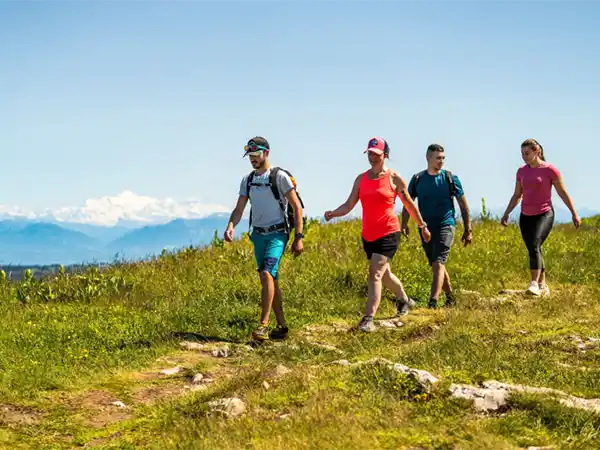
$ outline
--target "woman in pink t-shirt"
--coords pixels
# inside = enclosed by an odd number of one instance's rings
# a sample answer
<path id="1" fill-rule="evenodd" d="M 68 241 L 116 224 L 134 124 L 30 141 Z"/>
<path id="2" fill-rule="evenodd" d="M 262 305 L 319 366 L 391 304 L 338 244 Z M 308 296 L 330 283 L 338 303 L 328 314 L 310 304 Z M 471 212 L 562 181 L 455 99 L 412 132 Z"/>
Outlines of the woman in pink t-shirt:
<path id="1" fill-rule="evenodd" d="M 553 227 L 554 219 L 554 210 L 551 197 L 553 186 L 572 214 L 572 219 L 576 228 L 580 227 L 581 221 L 566 190 L 559 170 L 551 164 L 546 162 L 542 146 L 534 139 L 527 139 L 521 145 L 522 157 L 526 164 L 520 167 L 517 172 L 515 190 L 511 199 L 501 220 L 502 225 L 507 226 L 510 214 L 522 198 L 521 212 L 519 223 L 522 236 L 528 250 L 531 270 L 531 281 L 527 293 L 535 296 L 544 295 L 549 295 L 549 289 L 546 283 L 545 266 L 541 248 Z"/>

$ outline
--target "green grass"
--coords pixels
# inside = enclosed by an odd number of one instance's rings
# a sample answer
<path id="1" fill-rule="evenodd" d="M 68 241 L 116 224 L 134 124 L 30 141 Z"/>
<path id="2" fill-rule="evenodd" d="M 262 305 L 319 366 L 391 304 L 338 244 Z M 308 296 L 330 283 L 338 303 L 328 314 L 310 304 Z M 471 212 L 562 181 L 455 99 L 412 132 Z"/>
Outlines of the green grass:
<path id="1" fill-rule="evenodd" d="M 552 296 L 541 300 L 515 296 L 495 301 L 501 288 L 523 289 L 528 282 L 527 255 L 517 227 L 503 228 L 491 221 L 476 221 L 473 246 L 461 248 L 459 229 L 448 267 L 456 290 L 478 291 L 480 295 L 460 294 L 458 307 L 448 312 L 423 309 L 430 288 L 430 271 L 416 235 L 403 240 L 392 266 L 411 296 L 419 297 L 421 306 L 404 319 L 405 327 L 367 335 L 346 331 L 359 320 L 364 309 L 367 265 L 360 243 L 360 223 L 350 222 L 324 226 L 312 221 L 307 229 L 306 253 L 296 260 L 287 254 L 281 268 L 286 316 L 292 331 L 288 342 L 267 344 L 251 352 L 236 345 L 246 343 L 259 315 L 260 288 L 247 235 L 230 246 L 216 240 L 208 250 L 186 249 L 145 263 L 116 264 L 103 274 L 94 269 L 79 275 L 61 275 L 51 280 L 0 283 L 0 404 L 10 412 L 0 416 L 2 448 L 70 448 L 92 442 L 99 448 L 360 448 L 513 449 L 534 445 L 553 445 L 559 448 L 598 448 L 600 444 L 600 419 L 592 413 L 569 409 L 546 397 L 514 395 L 506 415 L 479 415 L 465 402 L 450 398 L 442 387 L 426 394 L 408 378 L 377 365 L 351 368 L 330 364 L 340 358 L 356 361 L 379 357 L 429 371 L 447 382 L 474 383 L 489 380 L 556 388 L 581 397 L 600 398 L 600 350 L 579 351 L 570 336 L 600 337 L 600 269 L 598 219 L 588 219 L 580 230 L 557 225 L 544 247 Z M 232 343 L 234 355 L 223 360 L 180 351 L 182 333 L 192 333 Z M 223 419 L 207 414 L 209 400 L 236 395 L 246 401 L 247 411 L 240 419 Z M 188 384 L 187 377 L 199 370 L 213 375 L 215 381 L 206 390 L 180 395 L 165 395 Z M 180 364 L 189 369 L 168 379 L 142 378 L 137 375 Z M 129 406 L 125 412 L 98 406 L 97 392 L 108 398 L 118 398 Z M 293 370 L 280 379 L 268 378 L 270 371 L 280 363 Z M 378 314 L 381 318 L 395 313 L 388 292 Z M 335 346 L 342 354 L 311 344 L 311 340 Z M 264 379 L 272 385 L 264 390 Z"/>

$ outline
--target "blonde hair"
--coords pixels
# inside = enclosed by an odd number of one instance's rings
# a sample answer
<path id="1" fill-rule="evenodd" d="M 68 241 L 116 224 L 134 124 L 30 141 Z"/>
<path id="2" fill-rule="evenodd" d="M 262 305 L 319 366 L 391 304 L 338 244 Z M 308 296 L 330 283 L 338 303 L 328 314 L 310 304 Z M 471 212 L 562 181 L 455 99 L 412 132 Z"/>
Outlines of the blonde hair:
<path id="1" fill-rule="evenodd" d="M 521 143 L 521 148 L 526 147 L 528 147 L 539 151 L 541 161 L 545 161 L 544 150 L 542 146 L 537 140 L 533 139 L 527 139 Z"/>

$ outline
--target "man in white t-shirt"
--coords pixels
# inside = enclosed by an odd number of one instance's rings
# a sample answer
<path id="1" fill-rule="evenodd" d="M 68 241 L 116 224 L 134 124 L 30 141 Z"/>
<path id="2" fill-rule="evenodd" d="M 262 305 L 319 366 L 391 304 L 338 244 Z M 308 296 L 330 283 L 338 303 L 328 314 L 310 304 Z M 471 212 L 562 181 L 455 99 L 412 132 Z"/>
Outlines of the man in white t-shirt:
<path id="1" fill-rule="evenodd" d="M 269 160 L 270 147 L 266 139 L 258 136 L 251 139 L 244 148 L 245 152 L 244 156 L 248 156 L 254 170 L 243 178 L 240 185 L 238 201 L 232 213 L 223 238 L 228 242 L 233 241 L 235 227 L 240 220 L 249 199 L 251 203 L 251 214 L 250 218 L 252 229 L 250 237 L 254 247 L 254 252 L 262 286 L 262 313 L 260 326 L 251 334 L 255 340 L 283 339 L 287 337 L 288 331 L 283 311 L 281 291 L 278 284 L 279 266 L 289 239 L 290 231 L 286 213 L 288 202 L 294 211 L 295 234 L 292 246 L 293 255 L 297 256 L 303 252 L 303 209 L 291 179 L 283 170 L 272 169 Z M 269 333 L 268 327 L 271 305 L 277 320 L 277 327 Z M 274 181 L 280 197 L 279 202 L 275 197 L 270 184 L 274 172 Z"/>

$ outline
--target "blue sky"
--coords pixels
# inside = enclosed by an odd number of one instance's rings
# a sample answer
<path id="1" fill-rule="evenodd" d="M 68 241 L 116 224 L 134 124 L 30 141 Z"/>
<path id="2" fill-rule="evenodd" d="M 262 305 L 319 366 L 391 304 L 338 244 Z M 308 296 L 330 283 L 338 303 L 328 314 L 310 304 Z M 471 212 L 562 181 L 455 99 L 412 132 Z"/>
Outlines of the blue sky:
<path id="1" fill-rule="evenodd" d="M 599 138 L 600 2 L 318 1 L 49 2 L 0 2 L 0 144 L 2 158 L 0 203 L 36 209 L 83 203 L 85 199 L 131 191 L 153 197 L 195 198 L 232 207 L 241 178 L 251 167 L 241 156 L 244 142 L 256 134 L 265 136 L 272 144 L 272 162 L 294 171 L 310 215 L 319 215 L 345 201 L 355 176 L 368 167 L 363 150 L 370 136 L 381 135 L 391 144 L 391 166 L 406 178 L 424 167 L 424 152 L 430 142 L 442 143 L 447 149 L 447 167 L 460 176 L 473 208 L 485 197 L 489 206 L 503 208 L 511 195 L 520 158 L 520 141 L 531 136 L 543 143 L 548 159 L 560 169 L 577 206 L 600 210 L 600 203 L 588 167 Z"/>

